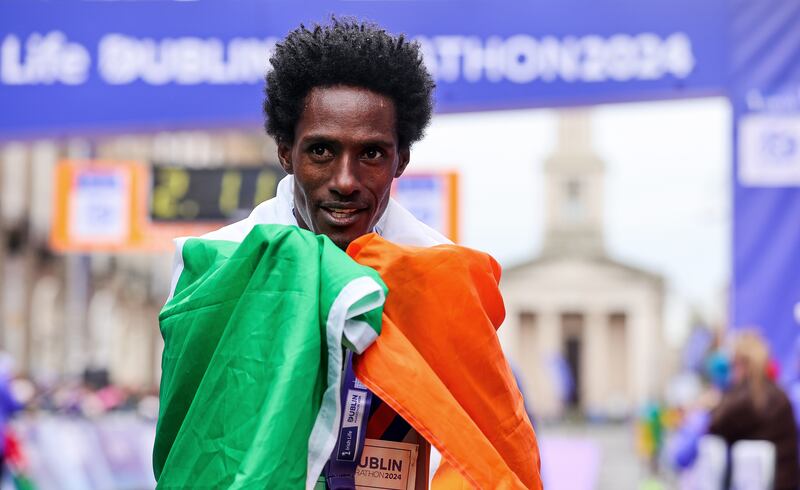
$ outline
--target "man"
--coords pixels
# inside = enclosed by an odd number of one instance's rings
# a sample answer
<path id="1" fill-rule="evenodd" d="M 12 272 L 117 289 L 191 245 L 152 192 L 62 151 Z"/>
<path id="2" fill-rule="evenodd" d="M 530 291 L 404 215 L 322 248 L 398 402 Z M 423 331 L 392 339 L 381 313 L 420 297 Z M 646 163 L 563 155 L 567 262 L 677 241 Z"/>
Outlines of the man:
<path id="1" fill-rule="evenodd" d="M 392 181 L 402 175 L 409 163 L 411 146 L 422 137 L 431 117 L 434 82 L 423 64 L 419 46 L 401 36 L 395 38 L 373 24 L 334 20 L 328 25 L 294 29 L 276 48 L 270 62 L 264 106 L 267 133 L 277 140 L 280 163 L 288 175 L 279 184 L 276 197 L 256 207 L 248 218 L 206 235 L 204 239 L 241 243 L 256 225 L 283 225 L 296 226 L 327 237 L 343 251 L 356 239 L 372 232 L 395 244 L 429 247 L 450 242 L 444 236 L 416 219 L 390 197 Z M 371 439 L 420 446 L 416 475 L 409 475 L 420 489 L 428 487 L 428 446 L 411 426 L 378 398 L 370 395 L 372 402 L 359 433 Z M 353 488 L 353 464 L 348 470 L 331 464 L 317 485 L 321 488 Z M 172 289 L 176 290 L 183 268 L 183 260 L 179 254 Z M 344 379 L 354 379 L 352 367 L 347 366 Z"/>
<path id="2" fill-rule="evenodd" d="M 267 133 L 277 141 L 280 163 L 288 175 L 279 184 L 276 197 L 256 207 L 249 217 L 209 234 L 205 238 L 239 241 L 257 224 L 295 225 L 330 238 L 342 250 L 360 236 L 374 232 L 395 243 L 419 246 L 431 246 L 450 242 L 444 236 L 418 220 L 389 196 L 393 180 L 401 176 L 409 163 L 411 145 L 422 137 L 431 117 L 434 82 L 423 64 L 419 46 L 401 36 L 394 37 L 376 26 L 359 22 L 333 20 L 329 26 L 301 27 L 293 31 L 277 46 L 270 60 L 272 67 L 268 74 L 264 106 Z M 418 437 L 407 423 L 395 415 L 395 421 L 377 437 L 398 441 L 418 441 Z M 421 461 L 418 481 L 426 481 L 427 461 Z M 376 398 L 371 413 L 376 414 L 381 403 Z M 180 272 L 179 267 L 173 279 L 173 290 Z"/>

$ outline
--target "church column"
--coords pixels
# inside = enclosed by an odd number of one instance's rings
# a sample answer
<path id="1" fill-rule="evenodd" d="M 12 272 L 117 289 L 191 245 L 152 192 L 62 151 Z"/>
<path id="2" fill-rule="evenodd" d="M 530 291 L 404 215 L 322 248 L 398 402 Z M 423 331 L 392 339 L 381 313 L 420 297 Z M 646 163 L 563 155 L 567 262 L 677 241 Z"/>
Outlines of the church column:
<path id="1" fill-rule="evenodd" d="M 559 380 L 556 378 L 553 363 L 554 357 L 562 355 L 562 338 L 560 312 L 555 309 L 541 309 L 538 313 L 538 341 L 539 345 L 537 365 L 541 371 L 540 375 L 545 382 L 539 385 L 549 387 L 546 392 L 530 394 L 536 410 L 545 415 L 551 416 L 556 415 L 562 410 Z"/>
<path id="2" fill-rule="evenodd" d="M 653 313 L 648 309 L 646 304 L 642 304 L 633 309 L 631 313 L 628 342 L 629 348 L 629 366 L 636 366 L 631 375 L 633 401 L 636 407 L 648 400 L 654 394 L 654 387 L 655 373 L 659 366 L 660 359 L 659 350 L 661 346 L 654 345 L 656 339 L 652 335 L 653 331 L 658 328 L 658 322 Z"/>
<path id="3" fill-rule="evenodd" d="M 599 308 L 594 308 L 587 311 L 585 315 L 584 340 L 584 354 L 585 360 L 583 374 L 585 381 L 584 387 L 585 399 L 585 409 L 590 413 L 602 412 L 606 407 L 606 397 L 608 389 L 607 377 L 608 371 L 608 329 L 606 312 Z"/>
<path id="4" fill-rule="evenodd" d="M 561 344 L 562 342 L 561 321 L 559 312 L 551 309 L 544 309 L 539 314 L 541 327 L 539 337 L 541 353 L 543 355 L 551 356 L 560 352 L 562 348 Z"/>

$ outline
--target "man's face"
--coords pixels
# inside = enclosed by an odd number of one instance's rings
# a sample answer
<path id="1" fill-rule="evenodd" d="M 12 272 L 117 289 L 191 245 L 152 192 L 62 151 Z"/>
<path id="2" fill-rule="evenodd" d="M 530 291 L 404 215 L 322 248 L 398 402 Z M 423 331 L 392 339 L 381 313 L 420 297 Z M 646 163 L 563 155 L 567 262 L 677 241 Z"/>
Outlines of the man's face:
<path id="1" fill-rule="evenodd" d="M 409 150 L 399 148 L 396 129 L 395 105 L 391 99 L 363 88 L 335 86 L 314 88 L 306 97 L 303 111 L 295 129 L 293 144 L 279 143 L 279 155 L 283 168 L 295 178 L 294 204 L 296 217 L 301 227 L 329 237 L 338 247 L 345 249 L 353 240 L 371 231 L 386 208 L 393 179 L 401 175 L 409 161 Z"/>

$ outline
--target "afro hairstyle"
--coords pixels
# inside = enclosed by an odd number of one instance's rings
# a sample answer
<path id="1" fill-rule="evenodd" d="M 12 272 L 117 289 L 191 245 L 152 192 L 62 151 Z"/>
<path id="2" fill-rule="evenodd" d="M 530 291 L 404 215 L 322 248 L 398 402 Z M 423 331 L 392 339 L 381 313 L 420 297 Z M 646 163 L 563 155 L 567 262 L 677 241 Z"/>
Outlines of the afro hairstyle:
<path id="1" fill-rule="evenodd" d="M 397 137 L 401 148 L 407 148 L 421 139 L 432 115 L 432 94 L 435 84 L 423 62 L 418 42 L 409 42 L 403 35 L 394 36 L 374 24 L 353 19 L 332 19 L 329 25 L 315 25 L 310 29 L 303 25 L 289 33 L 283 42 L 277 44 L 270 59 L 271 67 L 266 76 L 266 95 L 263 106 L 266 118 L 266 132 L 279 142 L 291 144 L 294 140 L 294 131 L 301 114 L 306 95 L 315 87 L 348 86 L 364 88 L 392 99 L 395 105 Z"/>

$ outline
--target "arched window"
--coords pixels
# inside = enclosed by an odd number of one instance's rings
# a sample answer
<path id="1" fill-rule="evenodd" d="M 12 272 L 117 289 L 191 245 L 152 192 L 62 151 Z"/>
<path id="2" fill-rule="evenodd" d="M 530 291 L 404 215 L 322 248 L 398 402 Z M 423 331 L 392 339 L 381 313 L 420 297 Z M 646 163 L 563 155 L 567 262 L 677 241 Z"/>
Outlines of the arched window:
<path id="1" fill-rule="evenodd" d="M 566 180 L 564 192 L 565 197 L 564 201 L 564 216 L 566 221 L 572 224 L 584 222 L 586 213 L 585 206 L 585 190 L 580 180 L 574 178 Z"/>

